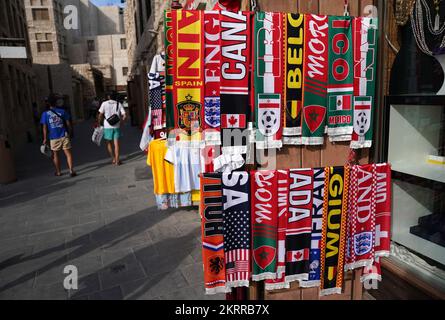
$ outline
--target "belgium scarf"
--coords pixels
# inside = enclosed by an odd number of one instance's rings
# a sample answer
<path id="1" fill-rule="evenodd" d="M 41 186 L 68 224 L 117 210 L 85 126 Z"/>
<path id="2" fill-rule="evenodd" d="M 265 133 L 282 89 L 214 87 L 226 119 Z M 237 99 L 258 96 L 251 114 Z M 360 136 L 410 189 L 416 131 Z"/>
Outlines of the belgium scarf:
<path id="1" fill-rule="evenodd" d="M 282 148 L 282 125 L 283 61 L 283 13 L 259 12 L 255 15 L 254 42 L 255 57 L 254 76 L 255 102 L 255 126 L 256 130 L 255 141 L 258 149 Z"/>
<path id="2" fill-rule="evenodd" d="M 305 51 L 304 79 L 303 106 L 302 141 L 303 145 L 322 145 L 324 142 L 324 136 L 326 124 L 327 106 L 328 59 L 329 42 L 328 35 L 328 16 L 306 15 Z"/>
<path id="3" fill-rule="evenodd" d="M 277 258 L 277 231 L 278 215 L 277 190 L 278 186 L 277 175 L 277 171 L 251 171 L 251 191 L 252 199 L 251 210 L 252 214 L 251 218 L 252 228 L 252 250 L 253 257 L 252 280 L 257 281 L 276 278 Z"/>
<path id="4" fill-rule="evenodd" d="M 217 173 L 205 173 L 201 175 L 201 201 L 200 205 L 202 229 L 202 254 L 204 273 L 204 281 L 207 294 L 221 293 L 226 292 L 225 283 L 225 269 L 224 252 L 223 229 L 223 212 L 221 178 L 221 174 Z"/>
<path id="5" fill-rule="evenodd" d="M 284 39 L 285 53 L 285 75 L 284 73 L 285 85 L 284 96 L 285 110 L 283 134 L 283 144 L 298 145 L 302 143 L 301 138 L 301 117 L 303 94 L 303 81 L 304 77 L 303 73 L 304 57 L 305 23 L 305 15 L 288 13 L 284 15 L 285 21 L 285 35 Z"/>
<path id="6" fill-rule="evenodd" d="M 249 281 L 251 272 L 250 261 L 251 235 L 250 212 L 250 184 L 249 173 L 245 172 L 238 171 L 231 173 L 222 173 L 223 197 L 223 215 L 224 237 L 224 245 L 226 276 L 226 288 L 229 289 L 234 287 L 249 286 Z"/>
<path id="7" fill-rule="evenodd" d="M 353 116 L 353 70 L 353 48 L 352 25 L 352 17 L 329 16 L 329 37 L 330 41 L 329 54 L 329 70 L 328 93 L 328 134 L 331 141 L 350 141 L 353 129 L 353 124 L 352 120 Z"/>
<path id="8" fill-rule="evenodd" d="M 289 197 L 288 220 L 286 232 L 286 275 L 285 280 L 289 282 L 297 280 L 308 280 L 309 270 L 310 249 L 311 245 L 312 215 L 312 201 L 313 179 L 313 169 L 291 169 L 289 172 Z"/>
<path id="9" fill-rule="evenodd" d="M 341 294 L 344 269 L 345 232 L 348 194 L 349 167 L 327 167 L 325 170 L 325 189 L 323 209 L 323 222 L 321 252 L 321 264 L 320 295 Z"/>
<path id="10" fill-rule="evenodd" d="M 388 256 L 390 252 L 390 242 L 391 220 L 391 168 L 389 164 L 377 164 L 376 171 L 377 169 L 377 179 L 376 202 L 376 206 L 375 249 L 375 256 L 377 257 Z"/>
<path id="11" fill-rule="evenodd" d="M 164 13 L 164 36 L 165 58 L 165 64 L 166 72 L 165 70 L 166 98 L 166 125 L 168 129 L 175 127 L 174 109 L 173 100 L 173 70 L 174 50 L 173 43 L 174 35 L 174 31 L 172 23 L 172 11 L 167 9 Z"/>

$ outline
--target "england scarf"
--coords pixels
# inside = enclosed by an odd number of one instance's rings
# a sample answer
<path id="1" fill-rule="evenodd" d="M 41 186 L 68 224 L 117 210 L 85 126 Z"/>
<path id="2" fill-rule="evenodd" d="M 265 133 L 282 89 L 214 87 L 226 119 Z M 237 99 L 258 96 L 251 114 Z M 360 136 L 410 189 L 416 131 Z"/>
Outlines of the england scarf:
<path id="1" fill-rule="evenodd" d="M 250 216 L 250 184 L 249 173 L 238 171 L 231 173 L 223 173 L 222 177 L 223 191 L 223 214 L 224 236 L 224 244 L 226 275 L 226 285 L 227 289 L 244 286 L 248 288 L 251 271 L 250 264 L 251 233 Z"/>
<path id="2" fill-rule="evenodd" d="M 302 137 L 302 143 L 305 145 L 323 145 L 326 122 L 327 108 L 327 93 L 328 71 L 328 50 L 329 46 L 328 31 L 328 16 L 306 15 L 306 24 L 304 60 L 305 61 L 304 74 L 303 110 Z"/>
<path id="3" fill-rule="evenodd" d="M 202 229 L 202 254 L 204 273 L 204 280 L 206 292 L 208 294 L 222 293 L 226 292 L 225 283 L 225 269 L 224 252 L 223 229 L 223 218 L 221 174 L 215 173 L 205 173 L 201 175 L 201 202 L 200 204 Z"/>
<path id="4" fill-rule="evenodd" d="M 286 232 L 286 275 L 285 280 L 289 282 L 297 280 L 308 280 L 309 272 L 309 265 L 311 241 L 312 221 L 312 201 L 313 179 L 313 169 L 291 169 L 289 172 L 289 203 L 288 220 Z"/>
<path id="5" fill-rule="evenodd" d="M 377 164 L 376 170 L 377 172 L 376 210 L 376 216 L 375 221 L 376 225 L 375 230 L 375 257 L 389 256 L 390 250 L 391 215 L 391 168 L 389 164 Z"/>
<path id="6" fill-rule="evenodd" d="M 303 95 L 303 79 L 304 51 L 305 29 L 305 15 L 288 13 L 284 15 L 285 21 L 284 53 L 285 57 L 285 86 L 284 95 L 285 109 L 283 135 L 283 144 L 298 145 L 302 143 L 301 138 L 301 124 L 302 120 L 301 116 Z"/>
<path id="7" fill-rule="evenodd" d="M 257 149 L 282 148 L 282 104 L 283 82 L 283 47 L 282 43 L 283 35 L 283 13 L 259 12 L 255 15 L 254 42 L 255 57 L 254 76 L 255 102 L 255 125 L 256 131 L 255 140 Z"/>
<path id="8" fill-rule="evenodd" d="M 329 70 L 328 93 L 328 133 L 330 141 L 350 141 L 353 129 L 353 105 L 353 50 L 352 23 L 352 17 L 329 16 L 329 37 L 330 41 L 329 54 Z"/>
<path id="9" fill-rule="evenodd" d="M 325 189 L 323 209 L 323 222 L 321 252 L 321 262 L 320 295 L 341 294 L 344 269 L 344 259 L 345 235 L 349 174 L 349 167 L 327 167 L 325 170 Z"/>
<path id="10" fill-rule="evenodd" d="M 276 278 L 277 258 L 277 230 L 278 216 L 277 190 L 278 186 L 277 175 L 277 171 L 251 171 L 251 188 L 252 202 L 251 209 L 253 263 L 252 274 L 252 281 L 258 281 Z"/>
<path id="11" fill-rule="evenodd" d="M 354 51 L 354 98 L 353 131 L 351 143 L 350 147 L 354 149 L 361 148 L 369 148 L 372 144 L 373 130 L 372 132 L 373 113 L 375 101 L 375 87 L 377 67 L 378 20 L 374 18 L 358 17 L 353 21 Z"/>
<path id="12" fill-rule="evenodd" d="M 174 35 L 174 31 L 172 23 L 172 11 L 167 9 L 164 13 L 164 36 L 165 58 L 165 69 L 166 99 L 166 127 L 170 129 L 175 127 L 174 111 L 173 98 L 173 70 L 174 50 L 173 43 Z"/>

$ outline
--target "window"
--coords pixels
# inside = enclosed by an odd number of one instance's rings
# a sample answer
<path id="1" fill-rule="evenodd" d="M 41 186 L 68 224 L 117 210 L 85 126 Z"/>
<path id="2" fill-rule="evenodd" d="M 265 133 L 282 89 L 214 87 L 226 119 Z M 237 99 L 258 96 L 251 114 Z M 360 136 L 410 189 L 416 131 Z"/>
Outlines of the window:
<path id="1" fill-rule="evenodd" d="M 44 35 L 43 33 L 35 33 L 35 39 L 38 40 L 45 40 Z"/>
<path id="2" fill-rule="evenodd" d="M 123 66 L 122 71 L 123 76 L 127 76 L 128 72 L 128 67 L 124 67 Z"/>
<path id="3" fill-rule="evenodd" d="M 41 1 L 39 0 L 31 0 L 31 6 L 37 6 L 41 5 Z"/>
<path id="4" fill-rule="evenodd" d="M 49 13 L 48 9 L 32 9 L 33 20 L 49 20 Z"/>
<path id="5" fill-rule="evenodd" d="M 49 42 L 38 42 L 37 45 L 38 52 L 49 52 L 53 51 L 53 43 L 48 41 Z"/>
<path id="6" fill-rule="evenodd" d="M 126 50 L 127 48 L 126 44 L 126 40 L 125 38 L 121 38 L 120 41 L 121 50 Z"/>
<path id="7" fill-rule="evenodd" d="M 46 33 L 45 35 L 45 39 L 48 40 L 52 40 L 52 34 L 50 33 Z"/>
<path id="8" fill-rule="evenodd" d="M 95 51 L 95 45 L 94 40 L 87 40 L 87 43 L 88 51 Z"/>

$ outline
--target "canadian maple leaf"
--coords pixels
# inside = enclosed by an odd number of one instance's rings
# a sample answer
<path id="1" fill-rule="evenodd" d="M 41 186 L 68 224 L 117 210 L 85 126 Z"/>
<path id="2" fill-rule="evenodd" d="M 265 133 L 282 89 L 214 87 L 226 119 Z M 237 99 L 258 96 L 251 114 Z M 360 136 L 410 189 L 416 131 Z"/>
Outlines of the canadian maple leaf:
<path id="1" fill-rule="evenodd" d="M 233 126 L 238 122 L 237 118 L 236 118 L 232 115 L 229 119 L 229 123 L 232 127 Z"/>

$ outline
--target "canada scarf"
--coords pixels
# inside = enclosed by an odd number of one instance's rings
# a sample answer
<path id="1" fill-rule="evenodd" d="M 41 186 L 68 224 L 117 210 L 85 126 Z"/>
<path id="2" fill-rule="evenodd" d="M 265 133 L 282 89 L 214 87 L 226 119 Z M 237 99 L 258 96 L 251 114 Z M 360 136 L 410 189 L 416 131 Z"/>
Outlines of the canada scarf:
<path id="1" fill-rule="evenodd" d="M 353 89 L 353 53 L 352 20 L 354 18 L 349 17 L 329 16 L 329 38 L 331 42 L 329 49 L 329 69 L 328 92 L 328 128 L 327 132 L 331 141 L 350 141 L 353 129 L 353 106 L 352 108 L 354 90 Z"/>
<path id="2" fill-rule="evenodd" d="M 224 237 L 224 245 L 226 276 L 226 288 L 229 289 L 234 287 L 249 286 L 249 280 L 251 272 L 250 261 L 251 236 L 250 211 L 250 184 L 249 173 L 240 171 L 230 173 L 222 173 L 223 197 L 223 215 Z"/>
<path id="3" fill-rule="evenodd" d="M 225 283 L 224 241 L 223 238 L 223 219 L 221 174 L 217 173 L 205 173 L 201 175 L 201 202 L 200 204 L 202 229 L 202 253 L 204 273 L 204 281 L 207 294 L 212 294 L 226 292 Z"/>
<path id="4" fill-rule="evenodd" d="M 251 207 L 252 239 L 252 252 L 253 256 L 252 281 L 258 281 L 276 278 L 277 258 L 277 231 L 278 215 L 277 190 L 278 186 L 277 175 L 277 171 L 251 171 L 251 185 L 252 203 Z"/>
<path id="5" fill-rule="evenodd" d="M 285 280 L 289 282 L 297 280 L 308 280 L 312 224 L 312 201 L 313 179 L 313 169 L 291 169 L 289 172 L 289 204 L 286 234 L 286 275 Z"/>
<path id="6" fill-rule="evenodd" d="M 173 71 L 174 49 L 173 45 L 174 31 L 172 23 L 172 10 L 164 10 L 164 36 L 165 58 L 165 70 L 166 100 L 166 127 L 170 129 L 175 127 L 174 109 L 173 100 Z"/>
<path id="7" fill-rule="evenodd" d="M 284 97 L 285 111 L 283 133 L 283 144 L 296 145 L 301 144 L 301 118 L 303 91 L 303 80 L 304 50 L 305 28 L 305 14 L 298 14 L 289 13 L 284 15 L 285 21 L 284 51 L 285 61 L 284 75 L 285 83 Z"/>
<path id="8" fill-rule="evenodd" d="M 282 148 L 282 113 L 283 73 L 283 47 L 282 43 L 283 35 L 283 13 L 259 12 L 255 14 L 254 43 L 255 56 L 254 77 L 255 101 L 255 126 L 256 130 L 255 141 L 258 149 Z"/>
<path id="9" fill-rule="evenodd" d="M 378 20 L 374 18 L 359 17 L 354 20 L 353 25 L 354 47 L 354 99 L 353 130 L 351 143 L 350 147 L 354 149 L 361 148 L 367 148 L 371 147 L 373 134 L 372 125 L 374 115 L 373 113 L 375 102 L 375 87 L 377 67 L 376 65 L 377 59 L 378 30 Z"/>
<path id="10" fill-rule="evenodd" d="M 376 202 L 376 216 L 375 221 L 376 225 L 375 230 L 375 257 L 389 256 L 390 250 L 391 215 L 391 168 L 389 164 L 377 164 L 376 171 L 377 169 L 377 179 Z"/>
<path id="11" fill-rule="evenodd" d="M 305 61 L 304 70 L 303 114 L 302 133 L 302 143 L 305 145 L 323 145 L 326 122 L 327 106 L 328 59 L 329 42 L 328 35 L 328 16 L 306 15 L 305 51 L 304 60 Z"/>
<path id="12" fill-rule="evenodd" d="M 344 270 L 344 260 L 345 238 L 346 218 L 348 194 L 349 171 L 349 167 L 327 167 L 325 170 L 325 189 L 323 209 L 323 219 L 321 253 L 321 262 L 320 295 L 341 294 Z"/>
<path id="13" fill-rule="evenodd" d="M 221 82 L 220 86 L 221 106 L 221 121 L 222 143 L 223 144 L 222 153 L 231 155 L 236 154 L 245 154 L 247 151 L 247 139 L 243 139 L 238 130 L 244 131 L 250 118 L 249 97 L 249 67 L 251 55 L 250 52 L 250 12 L 238 12 L 220 11 L 221 51 Z"/>

